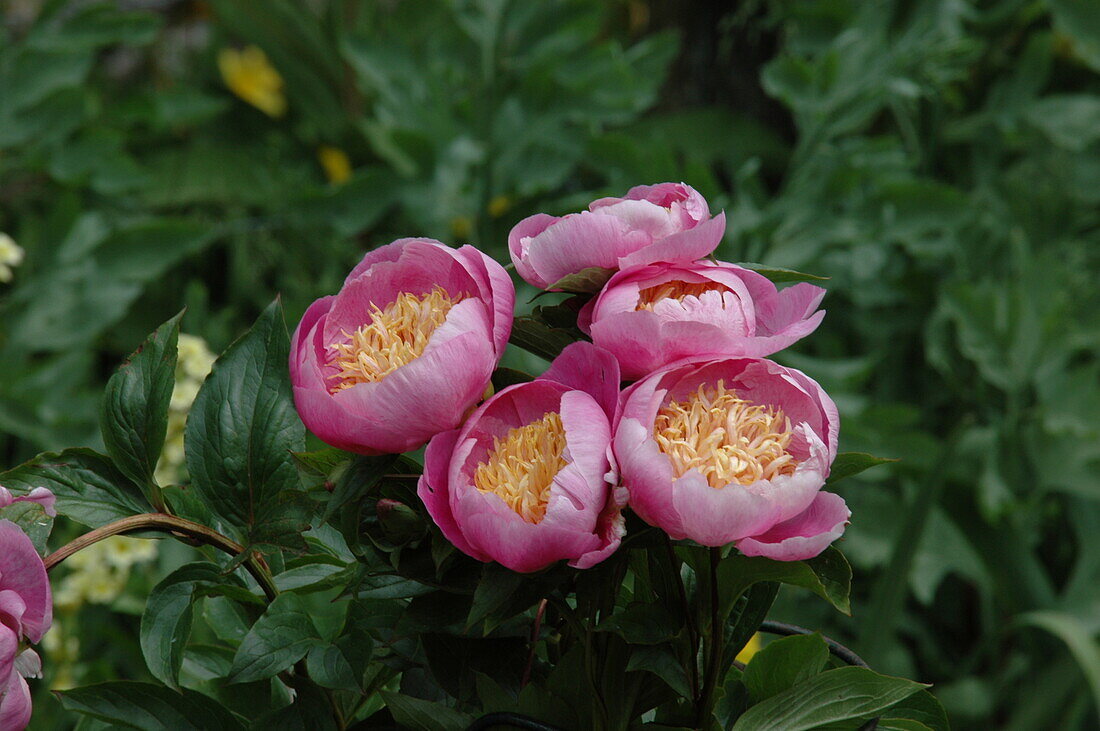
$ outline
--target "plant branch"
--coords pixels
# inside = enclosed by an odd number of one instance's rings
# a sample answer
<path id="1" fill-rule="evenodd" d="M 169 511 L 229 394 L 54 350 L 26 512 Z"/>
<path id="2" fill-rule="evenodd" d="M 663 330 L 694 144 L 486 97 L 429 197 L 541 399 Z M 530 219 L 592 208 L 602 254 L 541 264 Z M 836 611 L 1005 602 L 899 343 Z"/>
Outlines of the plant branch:
<path id="1" fill-rule="evenodd" d="M 245 547 L 207 526 L 178 517 L 160 513 L 149 513 L 126 517 L 91 531 L 75 539 L 51 554 L 43 561 L 48 572 L 72 555 L 109 537 L 150 530 L 164 532 L 180 537 L 184 537 L 205 545 L 211 546 L 235 557 L 246 553 Z M 242 564 L 260 586 L 270 602 L 279 594 L 267 565 L 257 553 L 250 551 Z"/>
<path id="2" fill-rule="evenodd" d="M 699 689 L 699 672 L 698 663 L 699 635 L 687 596 L 681 573 L 677 569 L 675 583 L 685 618 L 688 634 L 690 662 L 690 689 L 693 697 L 698 697 Z M 663 541 L 667 552 L 671 568 L 676 569 L 678 561 L 673 545 L 667 534 L 662 533 Z"/>

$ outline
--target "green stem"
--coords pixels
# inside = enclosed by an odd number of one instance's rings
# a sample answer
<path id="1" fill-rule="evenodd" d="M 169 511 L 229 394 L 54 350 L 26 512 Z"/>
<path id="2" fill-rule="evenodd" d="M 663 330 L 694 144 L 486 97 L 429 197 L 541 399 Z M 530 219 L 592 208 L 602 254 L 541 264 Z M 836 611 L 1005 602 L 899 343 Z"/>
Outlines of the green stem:
<path id="1" fill-rule="evenodd" d="M 704 684 L 697 707 L 697 719 L 696 728 L 704 729 L 709 727 L 716 699 L 715 693 L 722 670 L 721 663 L 724 640 L 724 618 L 720 617 L 720 602 L 718 582 L 718 569 L 721 559 L 721 548 L 711 547 L 709 551 L 710 595 L 709 609 L 710 613 L 710 630 L 706 637 L 707 667 L 704 678 Z"/>
<path id="2" fill-rule="evenodd" d="M 182 536 L 202 544 L 211 546 L 235 557 L 247 552 L 244 547 L 220 533 L 204 525 L 178 517 L 160 513 L 148 513 L 126 517 L 91 531 L 75 539 L 51 554 L 44 561 L 47 571 L 51 570 L 70 556 L 103 540 L 112 536 L 151 530 Z M 279 594 L 269 569 L 259 553 L 250 552 L 242 564 L 258 583 L 270 602 Z"/>
<path id="3" fill-rule="evenodd" d="M 699 689 L 699 672 L 698 663 L 699 635 L 685 590 L 682 576 L 679 570 L 679 562 L 672 543 L 667 534 L 662 533 L 664 545 L 669 559 L 670 565 L 676 572 L 675 582 L 687 626 L 689 649 L 689 670 L 690 688 L 692 697 L 698 697 Z"/>

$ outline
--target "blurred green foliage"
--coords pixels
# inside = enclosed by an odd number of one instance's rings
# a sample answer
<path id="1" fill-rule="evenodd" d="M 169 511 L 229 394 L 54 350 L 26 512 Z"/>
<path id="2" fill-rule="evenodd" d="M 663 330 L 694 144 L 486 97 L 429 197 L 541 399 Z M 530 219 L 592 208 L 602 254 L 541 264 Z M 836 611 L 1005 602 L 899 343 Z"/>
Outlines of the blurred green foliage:
<path id="1" fill-rule="evenodd" d="M 796 595 L 781 595 L 776 616 L 814 626 L 850 644 L 878 669 L 930 682 L 959 728 L 1094 728 L 1100 691 L 1100 289 L 1100 5 L 1094 0 L 788 0 L 731 4 L 563 0 L 92 2 L 8 0 L 0 5 L 0 225 L 27 253 L 11 284 L 0 284 L 0 463 L 11 466 L 42 450 L 96 442 L 96 411 L 110 368 L 154 327 L 187 305 L 183 328 L 221 349 L 245 329 L 277 290 L 295 318 L 313 298 L 332 292 L 364 249 L 410 234 L 476 244 L 504 260 L 507 230 L 530 212 L 564 212 L 639 183 L 684 179 L 730 218 L 721 256 L 828 275 L 828 318 L 818 334 L 781 358 L 819 379 L 841 405 L 843 448 L 901 459 L 838 487 L 855 514 L 843 545 L 856 570 L 853 619 L 839 619 Z M 78 680 L 143 676 L 132 616 L 84 632 Z M 285 96 L 286 113 L 271 116 L 241 99 L 242 80 L 223 77 L 225 49 L 259 47 L 282 81 L 265 92 Z M 330 183 L 321 160 L 331 147 L 347 156 L 351 177 Z M 102 636 L 130 638 L 102 648 Z"/>

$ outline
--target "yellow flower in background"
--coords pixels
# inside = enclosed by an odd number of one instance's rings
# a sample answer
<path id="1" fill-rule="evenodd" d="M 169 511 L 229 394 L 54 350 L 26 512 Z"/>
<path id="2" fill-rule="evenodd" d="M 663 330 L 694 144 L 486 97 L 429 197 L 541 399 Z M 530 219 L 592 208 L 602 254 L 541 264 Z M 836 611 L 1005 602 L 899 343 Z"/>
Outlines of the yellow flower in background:
<path id="1" fill-rule="evenodd" d="M 227 86 L 238 97 L 272 117 L 281 117 L 286 111 L 287 103 L 283 88 L 284 83 L 282 78 L 261 49 L 255 46 L 248 46 L 238 51 L 230 48 L 222 49 L 218 55 L 218 67 Z"/>
<path id="2" fill-rule="evenodd" d="M 113 602 L 125 588 L 133 565 L 153 560 L 157 554 L 157 545 L 153 540 L 113 536 L 75 554 L 66 560 L 66 565 L 73 570 L 59 582 L 54 593 L 54 603 L 57 608 L 64 610 L 74 609 L 85 603 L 107 604 Z"/>
<path id="3" fill-rule="evenodd" d="M 0 282 L 10 282 L 14 276 L 13 267 L 19 266 L 24 261 L 24 250 L 16 244 L 12 237 L 5 233 L 0 232 Z"/>
<path id="4" fill-rule="evenodd" d="M 321 165 L 329 182 L 337 185 L 345 182 L 351 177 L 352 167 L 346 152 L 336 147 L 323 145 L 318 148 L 317 155 Z"/>
<path id="5" fill-rule="evenodd" d="M 743 649 L 738 654 L 735 659 L 738 663 L 746 664 L 752 659 L 754 655 L 762 649 L 762 638 L 760 633 L 755 633 L 750 639 Z"/>
<path id="6" fill-rule="evenodd" d="M 184 439 L 187 416 L 203 382 L 212 369 L 216 357 L 203 338 L 182 333 L 179 335 L 175 385 L 171 397 L 166 438 L 155 472 L 155 478 L 160 485 L 177 483 L 182 477 L 185 460 Z"/>
<path id="7" fill-rule="evenodd" d="M 450 221 L 451 234 L 457 240 L 467 240 L 473 228 L 473 223 L 469 217 L 463 216 L 457 216 Z"/>
<path id="8" fill-rule="evenodd" d="M 491 199 L 488 205 L 488 213 L 494 218 L 498 218 L 504 215 L 512 207 L 512 200 L 507 195 L 497 195 Z"/>

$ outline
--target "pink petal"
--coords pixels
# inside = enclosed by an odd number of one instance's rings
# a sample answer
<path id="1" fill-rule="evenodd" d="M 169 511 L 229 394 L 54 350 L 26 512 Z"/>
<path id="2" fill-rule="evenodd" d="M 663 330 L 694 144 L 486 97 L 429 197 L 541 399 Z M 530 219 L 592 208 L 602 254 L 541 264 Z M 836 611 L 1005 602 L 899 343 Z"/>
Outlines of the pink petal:
<path id="1" fill-rule="evenodd" d="M 474 549 L 466 540 L 456 522 L 450 506 L 450 499 L 448 473 L 455 446 L 458 440 L 460 430 L 457 429 L 437 434 L 429 443 L 425 451 L 424 471 L 418 483 L 418 495 L 424 503 L 433 520 L 443 533 L 445 537 L 461 551 L 479 560 L 486 561 L 490 559 L 484 554 Z"/>
<path id="2" fill-rule="evenodd" d="M 16 593 L 25 605 L 21 618 L 22 632 L 31 642 L 38 642 L 52 623 L 52 597 L 44 564 L 30 540 L 16 524 L 6 520 L 0 520 L 0 573 L 0 594 L 8 590 Z"/>
<path id="3" fill-rule="evenodd" d="M 762 534 L 741 540 L 736 546 L 746 556 L 763 556 L 782 561 L 804 560 L 819 555 L 825 548 L 842 535 L 851 514 L 842 498 L 832 493 L 821 492 L 804 512 L 771 528 Z"/>
<path id="4" fill-rule="evenodd" d="M 590 343 L 581 341 L 571 344 L 565 348 L 538 379 L 557 382 L 574 389 L 585 392 L 592 396 L 611 418 L 613 418 L 619 397 L 620 374 L 618 362 L 612 354 Z"/>
<path id="5" fill-rule="evenodd" d="M 14 672 L 16 657 L 19 653 L 19 636 L 15 630 L 0 620 L 0 691 L 4 687 L 3 685 Z"/>
<path id="6" fill-rule="evenodd" d="M 502 355 L 509 339 L 514 318 L 515 292 L 514 284 L 506 271 L 498 262 L 471 246 L 463 246 L 454 253 L 456 258 L 464 262 L 469 272 L 481 286 L 481 299 L 492 305 L 492 331 L 498 357 Z"/>
<path id="7" fill-rule="evenodd" d="M 20 496 L 14 496 L 4 487 L 0 485 L 0 508 L 7 507 L 17 502 L 34 502 L 39 504 L 47 515 L 51 517 L 56 517 L 55 503 L 56 499 L 51 491 L 44 487 L 33 488 L 28 494 Z"/>
<path id="8" fill-rule="evenodd" d="M 6 691 L 0 699 L 0 729 L 7 731 L 20 731 L 30 724 L 32 705 L 29 688 L 25 680 L 18 673 L 12 673 L 8 679 Z M 5 682 L 0 678 L 0 683 Z"/>
<path id="9" fill-rule="evenodd" d="M 345 283 L 355 280 L 363 273 L 378 263 L 398 260 L 404 248 L 409 242 L 419 240 L 406 238 L 396 240 L 388 244 L 377 247 L 366 253 L 362 260 L 352 270 L 345 279 Z M 431 241 L 430 239 L 418 239 L 421 241 Z"/>
<path id="10" fill-rule="evenodd" d="M 669 236 L 621 257 L 618 263 L 620 267 L 638 266 L 660 261 L 673 262 L 693 261 L 711 254 L 721 241 L 725 230 L 725 214 L 721 214 L 705 221 L 695 227 Z"/>
<path id="11" fill-rule="evenodd" d="M 775 296 L 761 300 L 758 306 L 758 316 L 763 329 L 763 334 L 773 334 L 781 332 L 795 323 L 809 317 L 818 307 L 826 292 L 823 288 L 802 282 L 778 292 Z"/>
<path id="12" fill-rule="evenodd" d="M 569 562 L 570 566 L 582 570 L 590 568 L 606 559 L 618 549 L 626 532 L 623 510 L 627 502 L 628 493 L 624 487 L 616 487 L 600 515 L 597 522 L 597 532 L 600 542 L 598 547 Z"/>
<path id="13" fill-rule="evenodd" d="M 629 491 L 629 507 L 647 523 L 662 529 L 674 539 L 683 539 L 686 535 L 681 518 L 672 501 L 673 474 L 668 458 L 660 451 L 656 442 L 652 439 L 651 432 L 636 419 L 626 417 L 625 412 L 614 434 L 614 453 L 619 466 L 623 486 Z"/>
<path id="14" fill-rule="evenodd" d="M 561 218 L 531 239 L 520 239 L 521 257 L 535 274 L 536 279 L 527 280 L 545 289 L 564 277 L 590 267 L 617 268 L 621 257 L 647 246 L 652 239 L 644 232 L 631 229 L 627 223 L 613 216 L 587 212 L 582 212 Z"/>

